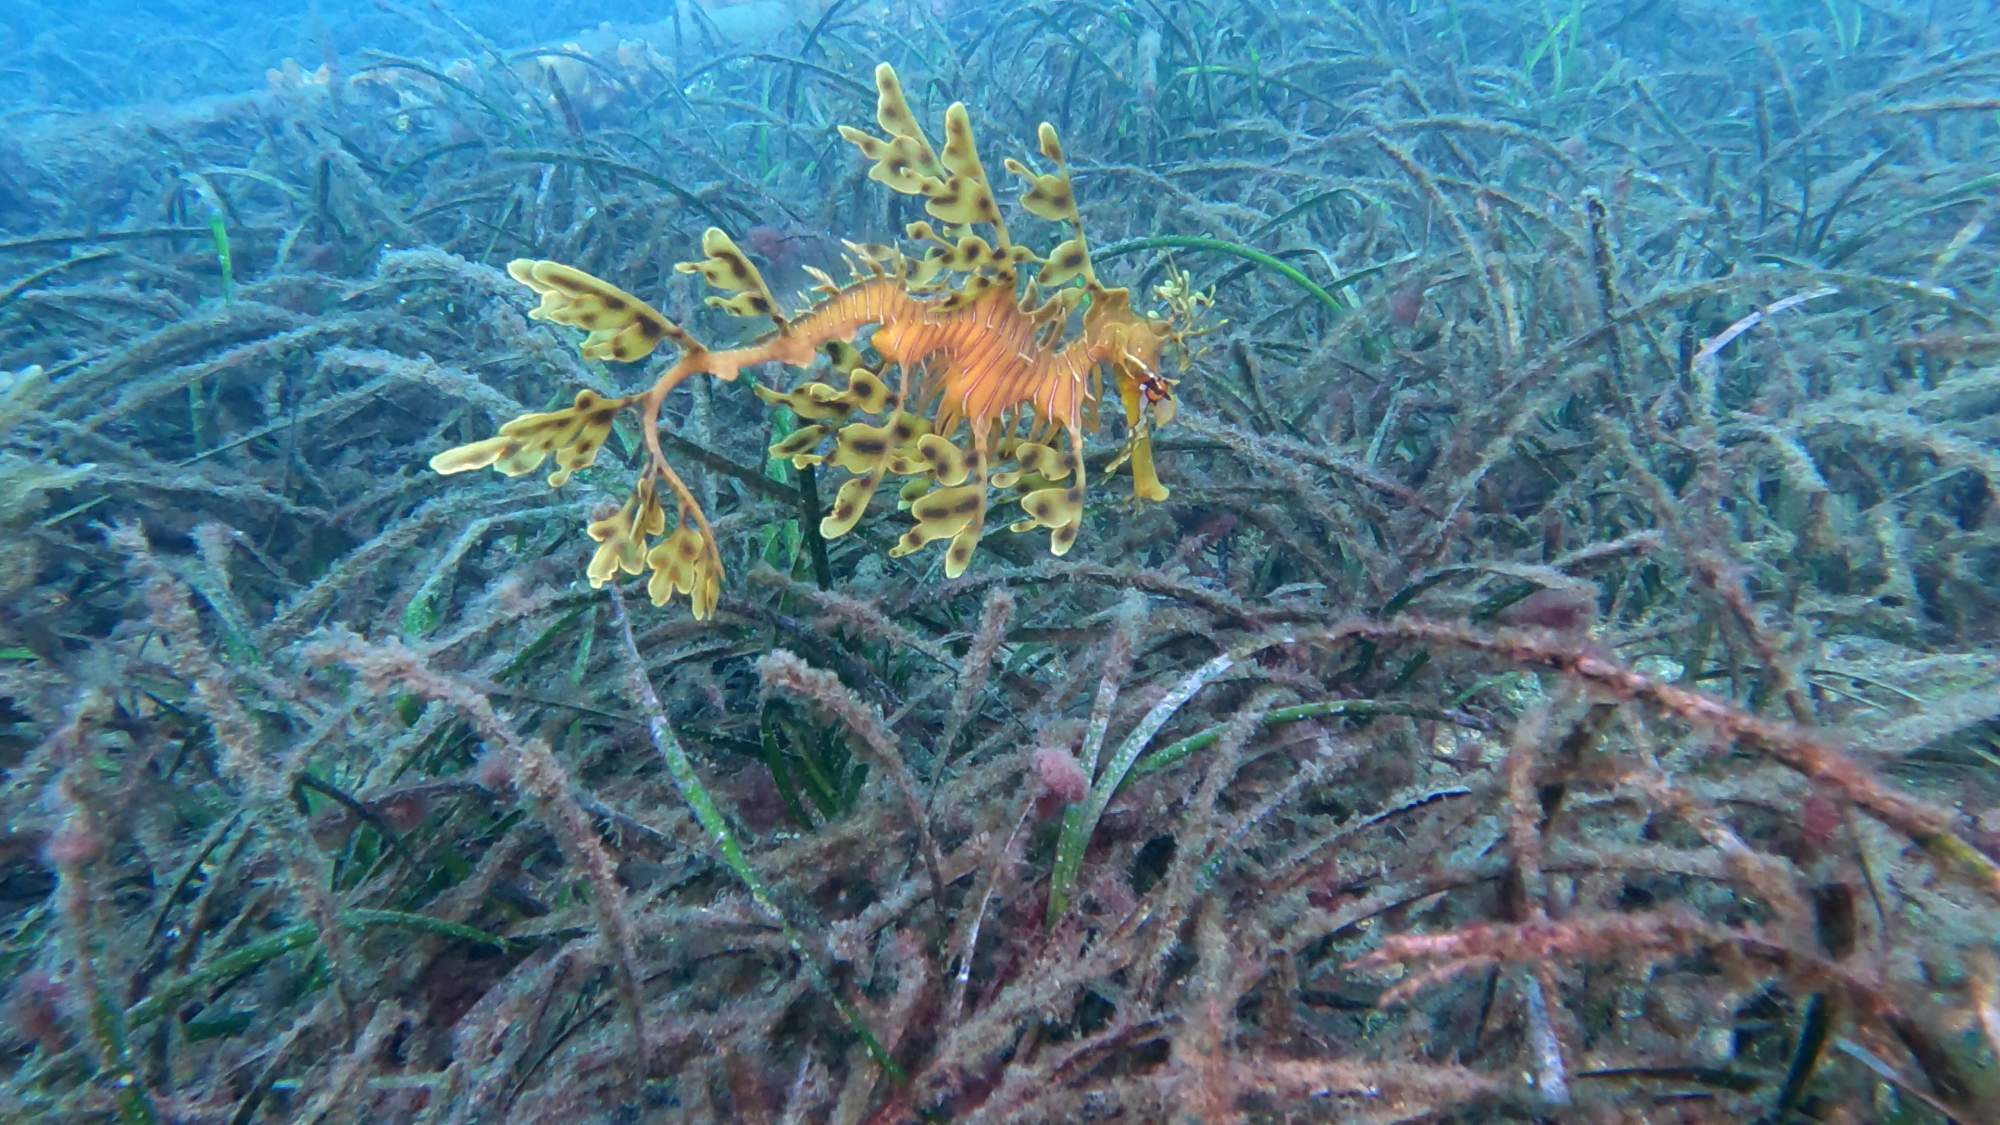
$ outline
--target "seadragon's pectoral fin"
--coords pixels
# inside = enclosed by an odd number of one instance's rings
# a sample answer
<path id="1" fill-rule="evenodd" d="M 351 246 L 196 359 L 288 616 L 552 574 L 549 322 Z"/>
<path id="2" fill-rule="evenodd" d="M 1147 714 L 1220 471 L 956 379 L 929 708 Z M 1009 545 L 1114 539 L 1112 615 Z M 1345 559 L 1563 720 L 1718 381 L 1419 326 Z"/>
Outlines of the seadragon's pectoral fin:
<path id="1" fill-rule="evenodd" d="M 674 343 L 687 354 L 704 350 L 692 337 L 645 302 L 618 287 L 575 268 L 547 260 L 516 259 L 508 264 L 508 274 L 540 295 L 542 304 L 530 313 L 531 318 L 581 328 L 589 333 L 580 350 L 585 359 L 636 362 L 651 354 L 663 339 Z"/>

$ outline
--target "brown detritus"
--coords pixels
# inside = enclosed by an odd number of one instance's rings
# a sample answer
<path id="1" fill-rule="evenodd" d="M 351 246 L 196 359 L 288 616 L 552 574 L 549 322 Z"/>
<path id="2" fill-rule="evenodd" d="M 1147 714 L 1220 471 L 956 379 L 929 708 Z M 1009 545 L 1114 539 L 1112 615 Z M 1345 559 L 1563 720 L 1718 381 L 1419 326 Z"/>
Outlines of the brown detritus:
<path id="1" fill-rule="evenodd" d="M 1581 591 L 1567 588 L 1545 588 L 1536 591 L 1502 611 L 1494 620 L 1504 626 L 1518 628 L 1538 628 L 1566 634 L 1587 633 L 1597 621 L 1598 609 L 1594 599 Z"/>

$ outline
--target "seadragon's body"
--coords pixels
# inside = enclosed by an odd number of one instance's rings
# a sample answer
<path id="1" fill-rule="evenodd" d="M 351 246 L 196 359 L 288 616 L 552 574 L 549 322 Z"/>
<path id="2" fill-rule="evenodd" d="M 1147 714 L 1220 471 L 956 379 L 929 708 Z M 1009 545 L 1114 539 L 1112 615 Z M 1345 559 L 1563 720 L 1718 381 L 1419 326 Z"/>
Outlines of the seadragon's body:
<path id="1" fill-rule="evenodd" d="M 933 245 L 921 260 L 884 246 L 851 246 L 855 277 L 845 287 L 820 274 L 817 303 L 788 319 L 749 259 L 718 229 L 704 235 L 704 261 L 679 266 L 734 296 L 709 302 L 738 316 L 770 318 L 777 330 L 745 347 L 712 352 L 635 296 L 581 271 L 549 261 L 515 261 L 509 273 L 542 295 L 535 317 L 585 329 L 584 357 L 636 362 L 667 341 L 682 353 L 648 392 L 616 399 L 581 391 L 573 408 L 509 421 L 496 437 L 439 454 L 431 465 L 444 474 L 489 466 L 519 476 L 555 456 L 554 486 L 593 461 L 620 409 L 639 407 L 649 461 L 628 503 L 588 529 L 600 546 L 588 570 L 594 585 L 650 566 L 654 601 L 687 592 L 698 617 L 711 612 L 719 592 L 721 557 L 704 515 L 663 455 L 656 428 L 659 406 L 672 388 L 695 374 L 733 381 L 743 369 L 777 361 L 804 369 L 826 354 L 847 387 L 811 381 L 782 394 L 757 386 L 764 401 L 787 405 L 806 423 L 771 450 L 801 466 L 831 463 L 851 473 L 819 529 L 829 539 L 851 531 L 888 473 L 913 478 L 903 492 L 916 523 L 891 553 L 901 555 L 949 538 L 944 570 L 953 578 L 965 570 L 983 530 L 991 488 L 1015 489 L 1024 515 L 1010 530 L 1050 529 L 1052 552 L 1066 553 L 1080 527 L 1085 491 L 1083 433 L 1094 429 L 1108 371 L 1130 431 L 1127 449 L 1140 499 L 1164 499 L 1150 456 L 1149 427 L 1173 418 L 1172 384 L 1157 371 L 1163 345 L 1180 335 L 1167 320 L 1134 314 L 1127 290 L 1103 287 L 1094 276 L 1059 142 L 1051 125 L 1040 126 L 1041 151 L 1057 171 L 1040 175 L 1009 159 L 1007 168 L 1032 184 L 1020 201 L 1029 212 L 1075 229 L 1045 260 L 1012 243 L 979 160 L 963 106 L 950 107 L 943 155 L 934 153 L 903 99 L 893 69 L 878 67 L 878 117 L 888 140 L 843 127 L 842 134 L 875 163 L 871 177 L 902 193 L 925 196 L 944 233 L 917 222 L 909 233 Z M 680 525 L 668 535 L 660 485 L 679 502 Z M 872 363 L 854 344 L 872 326 Z M 1021 266 L 1039 266 L 1023 293 Z M 892 365 L 899 370 L 894 390 L 881 376 Z M 975 225 L 991 226 L 993 242 L 972 232 Z M 1065 341 L 1073 318 L 1082 330 Z"/>

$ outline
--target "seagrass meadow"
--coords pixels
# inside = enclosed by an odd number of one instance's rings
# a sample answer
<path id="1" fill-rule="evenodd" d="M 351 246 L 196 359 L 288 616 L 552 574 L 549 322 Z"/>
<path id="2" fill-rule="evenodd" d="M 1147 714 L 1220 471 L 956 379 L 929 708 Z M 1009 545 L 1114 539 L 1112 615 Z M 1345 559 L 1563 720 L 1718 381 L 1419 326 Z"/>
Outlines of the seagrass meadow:
<path id="1" fill-rule="evenodd" d="M 0 19 L 0 1122 L 153 1123 L 1550 1123 L 1983 1125 L 2000 1118 L 2000 19 L 1990 0 L 962 0 L 640 5 L 375 4 L 215 11 L 27 1 Z"/>

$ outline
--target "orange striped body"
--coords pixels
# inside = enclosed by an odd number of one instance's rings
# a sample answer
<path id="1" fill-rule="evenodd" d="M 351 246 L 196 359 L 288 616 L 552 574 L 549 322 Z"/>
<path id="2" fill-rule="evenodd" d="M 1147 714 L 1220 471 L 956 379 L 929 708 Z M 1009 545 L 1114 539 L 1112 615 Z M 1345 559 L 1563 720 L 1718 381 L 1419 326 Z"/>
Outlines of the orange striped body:
<path id="1" fill-rule="evenodd" d="M 933 431 L 948 437 L 962 420 L 970 423 L 978 445 L 992 426 L 1020 406 L 1029 405 L 1040 422 L 1058 424 L 1073 432 L 1081 432 L 1092 362 L 1087 358 L 1088 342 L 1079 340 L 1059 351 L 1047 351 L 1039 343 L 1035 326 L 1010 294 L 996 289 L 973 303 L 952 311 L 885 325 L 874 340 L 877 351 L 907 368 L 931 361 L 939 365 L 924 398 L 937 400 Z"/>
<path id="2" fill-rule="evenodd" d="M 805 368 L 812 363 L 824 343 L 851 340 L 861 328 L 879 325 L 871 344 L 884 359 L 903 368 L 902 404 L 937 403 L 932 431 L 948 438 L 962 421 L 971 423 L 976 447 L 984 447 L 995 426 L 1019 406 L 1030 406 L 1037 421 L 1080 434 L 1096 400 L 1089 387 L 1094 366 L 1092 342 L 1086 337 L 1052 352 L 1041 345 L 1035 325 L 1010 293 L 995 289 L 972 303 L 946 310 L 942 301 L 914 298 L 899 279 L 877 276 L 848 286 L 797 318 L 779 335 L 745 348 L 690 356 L 685 361 L 695 370 L 732 380 L 742 368 L 777 361 Z M 922 381 L 912 388 L 913 373 L 922 371 Z"/>

